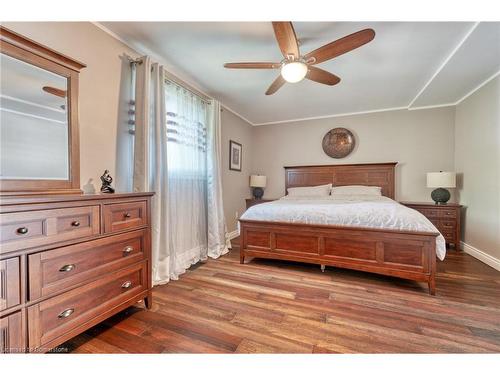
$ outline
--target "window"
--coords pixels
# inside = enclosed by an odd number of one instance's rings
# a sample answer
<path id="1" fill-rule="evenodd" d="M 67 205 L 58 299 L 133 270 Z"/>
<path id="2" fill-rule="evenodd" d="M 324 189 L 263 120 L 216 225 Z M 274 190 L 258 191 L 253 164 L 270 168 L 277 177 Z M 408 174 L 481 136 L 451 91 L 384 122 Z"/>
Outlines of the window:
<path id="1" fill-rule="evenodd" d="M 167 162 L 169 171 L 185 176 L 205 176 L 206 172 L 207 134 L 207 104 L 202 99 L 183 88 L 173 83 L 167 81 L 165 86 L 167 142 L 168 142 L 167 153 Z"/>

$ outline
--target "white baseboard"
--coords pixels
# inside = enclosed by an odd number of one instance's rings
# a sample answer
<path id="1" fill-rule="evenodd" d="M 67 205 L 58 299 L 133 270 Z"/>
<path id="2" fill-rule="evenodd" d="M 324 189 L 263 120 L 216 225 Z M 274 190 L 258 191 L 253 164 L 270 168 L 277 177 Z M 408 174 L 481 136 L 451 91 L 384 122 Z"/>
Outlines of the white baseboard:
<path id="1" fill-rule="evenodd" d="M 461 240 L 460 246 L 466 253 L 474 257 L 484 263 L 490 266 L 499 271 L 500 271 L 500 259 L 498 259 L 462 241 Z"/>
<path id="2" fill-rule="evenodd" d="M 239 229 L 237 229 L 235 230 L 227 233 L 228 239 L 231 240 L 239 236 Z"/>

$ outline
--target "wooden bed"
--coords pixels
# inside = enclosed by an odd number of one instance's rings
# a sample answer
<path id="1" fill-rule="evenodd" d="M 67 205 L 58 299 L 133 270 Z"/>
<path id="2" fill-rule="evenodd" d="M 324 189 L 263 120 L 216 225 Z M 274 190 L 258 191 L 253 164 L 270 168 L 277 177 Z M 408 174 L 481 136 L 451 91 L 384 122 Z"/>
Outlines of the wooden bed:
<path id="1" fill-rule="evenodd" d="M 240 263 L 244 263 L 245 257 L 269 258 L 319 264 L 322 268 L 326 265 L 370 272 L 413 280 L 427 282 L 430 294 L 435 295 L 436 252 L 435 246 L 438 233 L 418 232 L 325 225 L 317 225 L 249 220 L 240 220 Z M 395 188 L 395 167 L 397 163 L 391 163 L 330 165 L 285 167 L 286 188 L 295 187 L 312 186 L 331 183 L 335 186 L 352 185 L 381 186 L 383 195 L 394 200 Z"/>

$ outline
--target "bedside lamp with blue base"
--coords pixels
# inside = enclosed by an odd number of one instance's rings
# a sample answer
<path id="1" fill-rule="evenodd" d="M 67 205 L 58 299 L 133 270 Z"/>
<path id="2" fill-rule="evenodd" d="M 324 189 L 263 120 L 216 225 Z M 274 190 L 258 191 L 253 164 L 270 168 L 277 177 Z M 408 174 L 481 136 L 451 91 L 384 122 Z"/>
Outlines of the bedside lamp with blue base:
<path id="1" fill-rule="evenodd" d="M 431 192 L 431 197 L 436 204 L 445 204 L 449 201 L 450 197 L 450 192 L 446 188 L 456 188 L 456 176 L 455 172 L 445 172 L 442 171 L 438 172 L 433 172 L 427 173 L 427 188 L 437 188 Z"/>

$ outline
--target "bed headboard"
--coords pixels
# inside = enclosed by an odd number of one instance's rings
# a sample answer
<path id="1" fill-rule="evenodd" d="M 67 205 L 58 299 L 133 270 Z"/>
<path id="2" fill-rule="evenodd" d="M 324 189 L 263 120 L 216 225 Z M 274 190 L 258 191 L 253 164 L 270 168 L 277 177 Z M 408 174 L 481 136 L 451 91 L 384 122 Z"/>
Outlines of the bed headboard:
<path id="1" fill-rule="evenodd" d="M 387 163 L 355 164 L 320 165 L 310 166 L 285 166 L 285 188 L 311 186 L 326 184 L 331 183 L 335 186 L 353 185 L 380 186 L 382 189 L 382 195 L 394 199 L 395 193 L 395 167 L 398 162 L 391 162 Z"/>

